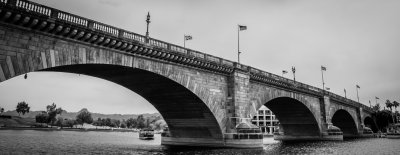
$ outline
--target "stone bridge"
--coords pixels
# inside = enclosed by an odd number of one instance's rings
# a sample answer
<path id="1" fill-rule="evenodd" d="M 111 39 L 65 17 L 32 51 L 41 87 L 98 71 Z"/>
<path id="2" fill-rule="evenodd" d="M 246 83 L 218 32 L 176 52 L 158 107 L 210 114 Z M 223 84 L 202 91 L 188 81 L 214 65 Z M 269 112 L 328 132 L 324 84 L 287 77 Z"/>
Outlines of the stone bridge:
<path id="1" fill-rule="evenodd" d="M 288 79 L 248 66 L 196 51 L 144 36 L 59 10 L 24 0 L 0 0 L 0 83 L 16 76 L 38 71 L 52 71 L 76 73 L 102 78 L 128 88 L 146 99 L 159 111 L 166 121 L 171 132 L 162 138 L 162 143 L 166 145 L 190 145 L 213 146 L 242 147 L 262 147 L 262 142 L 260 130 L 249 122 L 260 106 L 265 105 L 275 113 L 280 122 L 279 132 L 275 132 L 275 138 L 281 140 L 340 140 L 347 137 L 358 137 L 367 135 L 371 131 L 367 126 L 374 128 L 374 122 L 371 116 L 373 111 L 368 107 L 356 102 L 318 88 Z"/>

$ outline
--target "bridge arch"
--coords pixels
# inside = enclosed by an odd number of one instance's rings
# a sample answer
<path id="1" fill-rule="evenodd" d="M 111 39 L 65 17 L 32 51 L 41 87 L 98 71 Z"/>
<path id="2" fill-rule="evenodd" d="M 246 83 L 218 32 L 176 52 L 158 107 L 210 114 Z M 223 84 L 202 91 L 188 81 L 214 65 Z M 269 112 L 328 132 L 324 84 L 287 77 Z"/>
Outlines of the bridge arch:
<path id="1" fill-rule="evenodd" d="M 303 103 L 296 99 L 288 97 L 277 97 L 263 104 L 270 109 L 275 115 L 279 121 L 281 127 L 280 132 L 284 131 L 283 132 L 285 136 L 319 136 L 321 132 L 320 131 L 319 125 L 314 115 L 310 109 Z"/>
<path id="2" fill-rule="evenodd" d="M 363 120 L 365 126 L 371 129 L 374 133 L 378 132 L 378 129 L 376 124 L 372 117 L 368 116 L 366 116 Z"/>
<path id="3" fill-rule="evenodd" d="M 213 139 L 222 141 L 223 136 L 222 131 L 223 126 L 219 125 L 222 118 L 217 118 L 212 110 L 218 110 L 218 106 L 213 106 L 206 103 L 216 102 L 216 100 L 206 98 L 208 91 L 203 88 L 196 88 L 202 90 L 203 94 L 198 95 L 193 81 L 190 81 L 190 76 L 182 76 L 184 73 L 177 71 L 174 73 L 164 71 L 168 76 L 161 74 L 159 70 L 154 70 L 151 68 L 145 68 L 144 65 L 138 65 L 140 68 L 127 66 L 111 64 L 82 64 L 62 65 L 53 67 L 43 68 L 36 71 L 49 71 L 73 73 L 86 75 L 96 77 L 113 82 L 129 89 L 143 97 L 153 105 L 161 114 L 167 123 L 170 129 L 171 137 L 178 138 L 198 138 Z M 175 79 L 181 79 L 180 81 Z"/>
<path id="4" fill-rule="evenodd" d="M 351 114 L 347 111 L 343 109 L 338 109 L 333 115 L 331 120 L 333 125 L 339 128 L 343 132 L 343 136 L 344 138 L 353 137 L 357 135 L 358 135 L 358 130 L 357 125 L 354 119 Z"/>

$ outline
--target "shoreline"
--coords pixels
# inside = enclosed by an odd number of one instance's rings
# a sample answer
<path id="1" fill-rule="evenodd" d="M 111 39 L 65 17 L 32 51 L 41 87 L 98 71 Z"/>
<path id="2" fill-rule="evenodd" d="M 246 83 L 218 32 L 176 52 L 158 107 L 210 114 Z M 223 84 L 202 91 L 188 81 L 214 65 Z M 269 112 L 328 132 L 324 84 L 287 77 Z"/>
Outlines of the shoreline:
<path id="1" fill-rule="evenodd" d="M 45 131 L 77 131 L 84 132 L 89 131 L 106 132 L 138 132 L 138 131 L 131 129 L 121 129 L 117 128 L 111 129 L 105 129 L 87 128 L 44 128 L 26 127 L 0 127 L 0 130 L 28 130 Z"/>

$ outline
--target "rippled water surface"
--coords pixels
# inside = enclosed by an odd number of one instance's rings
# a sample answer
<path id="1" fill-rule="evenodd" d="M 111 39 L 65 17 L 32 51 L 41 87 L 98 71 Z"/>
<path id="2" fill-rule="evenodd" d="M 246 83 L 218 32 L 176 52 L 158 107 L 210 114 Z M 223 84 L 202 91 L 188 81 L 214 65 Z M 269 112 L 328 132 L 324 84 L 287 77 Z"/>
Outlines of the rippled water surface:
<path id="1" fill-rule="evenodd" d="M 97 132 L 91 131 L 87 132 L 71 131 L 44 131 L 22 130 L 0 130 L 0 154 L 157 154 L 208 154 L 212 155 L 233 154 L 244 154 L 246 155 L 259 154 L 347 154 L 400 154 L 400 139 L 387 139 L 383 138 L 361 139 L 357 139 L 334 142 L 312 142 L 290 143 L 284 143 L 279 141 L 275 141 L 270 138 L 264 139 L 264 145 L 263 149 L 218 149 L 196 148 L 171 148 L 160 145 L 161 141 L 160 135 L 155 135 L 155 140 L 138 140 L 138 133 L 126 132 Z"/>

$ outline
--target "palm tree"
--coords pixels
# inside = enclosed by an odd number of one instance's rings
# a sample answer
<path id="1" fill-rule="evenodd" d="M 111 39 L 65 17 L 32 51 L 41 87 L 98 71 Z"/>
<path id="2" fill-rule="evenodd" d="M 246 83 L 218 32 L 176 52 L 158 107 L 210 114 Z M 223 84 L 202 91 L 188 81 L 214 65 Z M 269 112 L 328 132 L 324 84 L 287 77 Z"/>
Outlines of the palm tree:
<path id="1" fill-rule="evenodd" d="M 390 109 L 390 113 L 392 117 L 392 122 L 394 122 L 393 114 L 392 110 L 393 104 L 389 101 L 391 100 L 387 100 L 386 103 L 385 103 L 387 108 Z"/>
<path id="2" fill-rule="evenodd" d="M 391 100 L 386 100 L 386 104 L 385 102 L 387 108 L 391 110 L 389 111 L 392 111 L 392 106 L 393 106 L 391 102 L 389 101 Z"/>

